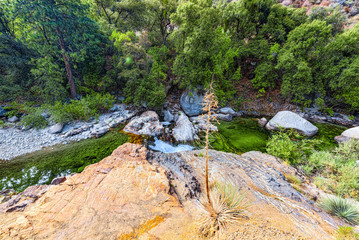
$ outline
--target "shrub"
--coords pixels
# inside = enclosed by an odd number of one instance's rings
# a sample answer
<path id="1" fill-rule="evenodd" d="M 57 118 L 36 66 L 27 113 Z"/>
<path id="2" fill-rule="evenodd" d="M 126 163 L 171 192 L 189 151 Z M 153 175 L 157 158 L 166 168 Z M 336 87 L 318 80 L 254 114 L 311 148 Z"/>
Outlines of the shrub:
<path id="1" fill-rule="evenodd" d="M 64 123 L 76 120 L 87 120 L 91 117 L 98 117 L 100 113 L 106 111 L 112 107 L 114 102 L 114 98 L 109 94 L 102 95 L 100 94 L 93 94 L 85 97 L 80 100 L 71 100 L 70 104 L 65 104 L 60 102 L 56 102 L 53 106 L 49 105 L 44 106 L 49 110 L 51 116 L 51 120 L 58 123 Z"/>
<path id="2" fill-rule="evenodd" d="M 355 232 L 353 227 L 349 226 L 340 226 L 337 231 L 337 236 L 336 236 L 338 240 L 359 240 L 359 233 L 357 233 Z"/>
<path id="3" fill-rule="evenodd" d="M 326 192 L 334 192 L 335 186 L 336 186 L 335 182 L 331 179 L 319 176 L 318 176 L 314 178 L 314 182 L 313 183 L 319 188 L 325 191 Z"/>
<path id="4" fill-rule="evenodd" d="M 297 185 L 301 185 L 302 183 L 301 178 L 300 180 L 297 176 L 289 174 L 284 176 L 286 177 L 286 178 L 289 183 Z"/>
<path id="5" fill-rule="evenodd" d="M 37 109 L 30 113 L 23 117 L 22 116 L 21 123 L 22 125 L 32 127 L 36 129 L 40 129 L 45 128 L 48 124 L 48 122 L 45 117 L 41 115 L 42 109 Z"/>
<path id="6" fill-rule="evenodd" d="M 319 206 L 324 210 L 329 213 L 333 215 L 341 218 L 349 223 L 354 224 L 359 224 L 359 210 L 357 204 L 357 203 L 352 200 L 348 199 L 346 199 L 336 196 L 330 196 L 324 198 L 319 202 Z"/>
<path id="7" fill-rule="evenodd" d="M 359 141 L 355 139 L 350 139 L 352 140 L 339 144 L 339 146 L 333 150 L 333 152 L 336 156 L 336 159 L 340 160 L 343 163 L 350 161 L 355 161 L 359 159 Z"/>
<path id="8" fill-rule="evenodd" d="M 266 149 L 268 153 L 272 155 L 282 159 L 286 161 L 292 165 L 297 165 L 303 163 L 307 157 L 311 155 L 315 151 L 315 147 L 320 144 L 320 141 L 315 139 L 303 139 L 297 132 L 293 131 L 288 131 L 286 132 L 282 131 L 277 132 L 273 134 L 273 135 L 268 142 Z"/>
<path id="9" fill-rule="evenodd" d="M 113 105 L 115 101 L 114 97 L 110 94 L 109 93 L 102 95 L 98 93 L 97 93 L 86 96 L 81 100 L 84 101 L 86 106 L 87 106 L 92 110 L 96 111 L 97 113 L 99 112 L 101 113 L 106 111 L 113 107 Z"/>
<path id="10" fill-rule="evenodd" d="M 331 153 L 324 151 L 316 151 L 311 155 L 309 156 L 307 164 L 303 166 L 303 170 L 308 174 L 311 174 L 315 172 L 319 172 L 326 168 L 333 168 L 335 164 L 334 161 L 333 156 Z"/>
<path id="11" fill-rule="evenodd" d="M 212 201 L 213 208 L 210 206 L 206 197 L 201 198 L 200 205 L 201 214 L 199 224 L 199 231 L 201 235 L 208 237 L 218 234 L 227 229 L 230 224 L 234 224 L 238 222 L 241 218 L 243 212 L 250 206 L 249 202 L 245 200 L 245 194 L 240 192 L 238 188 L 232 184 L 228 184 L 216 182 L 210 187 L 210 197 Z"/>
<path id="12" fill-rule="evenodd" d="M 343 196 L 350 197 L 358 199 L 359 195 L 359 169 L 356 165 L 356 163 L 352 163 L 355 164 L 355 165 L 347 164 L 344 165 L 340 167 L 337 174 L 335 174 L 337 181 L 338 182 L 335 190 L 338 195 Z"/>
<path id="13" fill-rule="evenodd" d="M 31 102 L 27 102 L 23 104 L 20 103 L 16 101 L 12 101 L 8 106 L 4 107 L 5 110 L 7 110 L 6 115 L 9 118 L 15 116 L 20 117 L 20 115 L 24 114 L 29 113 L 33 110 L 33 106 L 32 108 L 33 103 Z"/>

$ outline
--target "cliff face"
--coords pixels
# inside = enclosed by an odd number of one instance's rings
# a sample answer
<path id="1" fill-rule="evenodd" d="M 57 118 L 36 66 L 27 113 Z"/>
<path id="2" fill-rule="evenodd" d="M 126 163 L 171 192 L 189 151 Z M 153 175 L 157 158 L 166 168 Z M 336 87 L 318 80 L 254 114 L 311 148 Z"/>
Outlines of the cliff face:
<path id="1" fill-rule="evenodd" d="M 9 201 L 0 205 L 0 239 L 200 239 L 196 234 L 195 225 L 198 212 L 196 201 L 203 190 L 204 159 L 199 151 L 184 152 L 175 154 L 154 153 L 139 145 L 126 143 L 115 150 L 112 155 L 95 164 L 89 166 L 80 174 L 73 175 L 60 185 L 44 187 L 33 187 Z M 211 179 L 230 181 L 247 192 L 247 196 L 253 203 L 246 213 L 240 226 L 229 228 L 225 239 L 331 239 L 336 226 L 345 224 L 318 210 L 310 200 L 298 192 L 286 181 L 285 174 L 296 174 L 295 170 L 278 162 L 274 157 L 257 152 L 246 153 L 240 156 L 221 152 L 211 151 Z"/>

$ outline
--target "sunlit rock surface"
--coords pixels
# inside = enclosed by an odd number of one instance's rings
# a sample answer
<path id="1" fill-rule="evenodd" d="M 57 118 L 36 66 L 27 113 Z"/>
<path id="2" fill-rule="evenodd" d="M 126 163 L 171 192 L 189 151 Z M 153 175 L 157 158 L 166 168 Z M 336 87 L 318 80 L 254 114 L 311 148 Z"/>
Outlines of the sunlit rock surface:
<path id="1" fill-rule="evenodd" d="M 198 215 L 197 202 L 204 190 L 204 150 L 168 154 L 150 151 L 139 145 L 126 143 L 114 151 L 112 155 L 95 164 L 89 166 L 80 174 L 75 174 L 62 183 L 48 187 L 34 187 L 27 192 L 25 197 L 19 199 L 15 205 L 23 203 L 21 207 L 0 213 L 0 239 L 201 239 L 196 232 L 196 219 Z M 303 179 L 294 168 L 284 165 L 274 157 L 258 152 L 251 152 L 241 155 L 210 151 L 210 178 L 232 182 L 246 192 L 246 198 L 252 201 L 252 206 L 244 214 L 243 220 L 239 226 L 231 226 L 220 239 L 331 239 L 336 227 L 345 224 L 318 209 L 309 199 L 294 189 L 286 180 L 286 175 L 291 174 Z M 0 205 L 0 209 L 9 208 L 16 197 Z M 35 193 L 28 202 L 31 190 Z"/>

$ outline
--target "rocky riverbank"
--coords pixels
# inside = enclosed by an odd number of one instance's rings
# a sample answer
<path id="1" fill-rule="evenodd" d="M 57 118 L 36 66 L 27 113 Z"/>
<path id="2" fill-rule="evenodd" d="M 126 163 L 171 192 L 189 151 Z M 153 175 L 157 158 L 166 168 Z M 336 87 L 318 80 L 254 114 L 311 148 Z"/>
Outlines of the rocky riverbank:
<path id="1" fill-rule="evenodd" d="M 151 152 L 142 146 L 126 143 L 114 151 L 112 155 L 98 163 L 88 166 L 82 173 L 69 176 L 58 181 L 58 185 L 42 186 L 33 186 L 0 205 L 0 239 L 130 239 L 134 238 L 147 239 L 201 239 L 197 233 L 198 200 L 204 192 L 204 159 L 201 151 L 193 151 L 169 154 Z M 321 211 L 306 195 L 312 198 L 320 197 L 322 193 L 314 186 L 305 184 L 306 180 L 293 168 L 283 164 L 274 157 L 258 152 L 250 152 L 240 156 L 210 150 L 211 161 L 210 168 L 211 181 L 218 180 L 232 183 L 246 193 L 246 199 L 252 202 L 252 206 L 244 213 L 240 226 L 232 226 L 227 230 L 222 239 L 332 239 L 337 227 L 346 224 Z M 302 191 L 304 195 L 295 190 L 287 180 L 288 175 L 293 175 L 303 180 Z"/>
<path id="2" fill-rule="evenodd" d="M 40 150 L 45 147 L 53 146 L 59 144 L 66 144 L 72 142 L 74 142 L 93 137 L 99 137 L 107 133 L 110 129 L 119 125 L 120 124 L 125 122 L 136 114 L 137 110 L 124 105 L 120 105 L 115 108 L 116 111 L 102 115 L 96 120 L 94 119 L 88 122 L 76 122 L 65 125 L 65 126 L 56 124 L 40 130 L 32 129 L 23 129 L 21 126 L 13 125 L 6 128 L 0 128 L 0 160 L 9 160 L 21 155 Z M 57 127 L 57 131 L 53 130 Z"/>
<path id="3" fill-rule="evenodd" d="M 116 105 L 112 108 L 112 112 L 101 115 L 98 120 L 93 119 L 91 122 L 76 122 L 65 125 L 57 124 L 48 127 L 42 130 L 28 129 L 19 126 L 15 123 L 11 123 L 14 119 L 8 119 L 7 125 L 11 127 L 0 129 L 0 159 L 5 160 L 9 160 L 21 155 L 39 150 L 45 147 L 77 141 L 93 137 L 100 137 L 106 133 L 112 128 L 128 121 L 129 123 L 124 130 L 130 133 L 152 136 L 161 136 L 166 140 L 170 140 L 178 142 L 186 142 L 199 139 L 198 134 L 206 128 L 205 120 L 198 117 L 202 112 L 203 94 L 192 90 L 191 92 L 186 91 L 180 96 L 173 96 L 168 98 L 173 101 L 168 101 L 163 107 L 161 111 L 148 111 L 123 104 Z M 312 136 L 316 133 L 317 129 L 305 120 L 322 123 L 332 123 L 350 127 L 354 127 L 359 126 L 359 119 L 336 113 L 331 116 L 321 113 L 318 109 L 312 108 L 308 108 L 303 112 L 296 106 L 276 101 L 277 104 L 263 102 L 261 99 L 257 99 L 251 105 L 244 104 L 239 112 L 229 107 L 219 108 L 216 115 L 219 120 L 228 121 L 232 121 L 232 117 L 244 116 L 267 117 L 260 119 L 259 123 L 263 126 L 267 125 L 267 129 L 272 130 L 276 127 L 270 126 L 271 122 L 267 123 L 267 119 L 276 116 L 277 113 L 285 113 L 281 126 L 290 126 L 302 132 L 310 131 L 305 135 Z M 216 126 L 210 124 L 210 130 L 214 132 L 219 131 Z M 290 112 L 293 117 L 291 124 L 288 117 Z M 310 127 L 312 129 L 302 130 L 303 126 Z M 336 138 L 341 141 L 349 138 Z M 299 127 L 299 122 L 305 125 Z"/>

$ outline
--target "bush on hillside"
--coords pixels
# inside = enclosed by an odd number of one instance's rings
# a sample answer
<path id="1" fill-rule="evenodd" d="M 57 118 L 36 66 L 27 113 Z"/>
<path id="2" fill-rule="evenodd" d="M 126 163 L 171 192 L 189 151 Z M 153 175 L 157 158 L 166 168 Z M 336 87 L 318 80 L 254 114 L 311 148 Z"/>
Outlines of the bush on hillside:
<path id="1" fill-rule="evenodd" d="M 87 120 L 91 117 L 96 117 L 97 119 L 100 113 L 110 109 L 113 105 L 115 99 L 109 94 L 102 95 L 100 94 L 92 94 L 94 95 L 89 95 L 85 97 L 80 100 L 72 100 L 69 104 L 57 102 L 53 105 L 46 105 L 45 108 L 48 109 L 51 115 L 51 120 L 58 123 L 63 123 L 70 122 L 76 120 Z"/>
<path id="2" fill-rule="evenodd" d="M 303 139 L 297 132 L 293 131 L 281 131 L 274 133 L 268 142 L 266 149 L 268 153 L 272 155 L 282 159 L 286 161 L 292 165 L 298 165 L 304 163 L 309 156 L 315 151 L 315 147 L 319 145 L 321 141 L 314 139 Z"/>
<path id="3" fill-rule="evenodd" d="M 40 109 L 37 109 L 25 116 L 21 118 L 21 124 L 25 126 L 32 127 L 36 129 L 42 129 L 46 127 L 49 123 L 44 116 L 41 115 L 42 111 L 41 107 Z"/>

